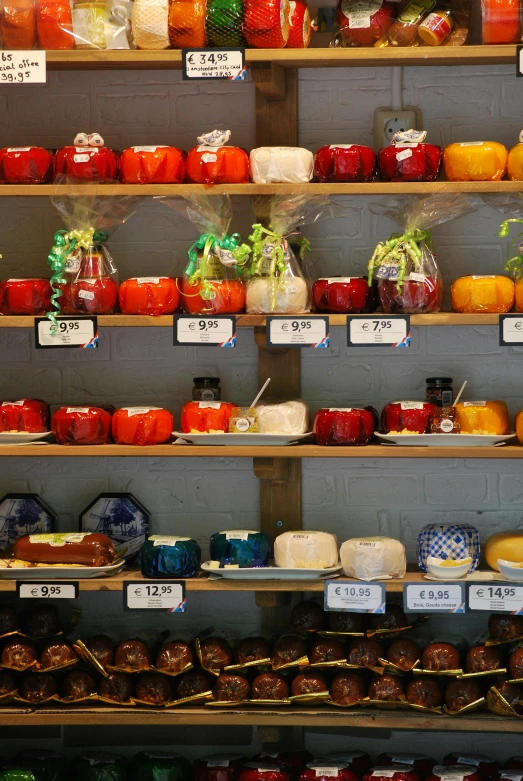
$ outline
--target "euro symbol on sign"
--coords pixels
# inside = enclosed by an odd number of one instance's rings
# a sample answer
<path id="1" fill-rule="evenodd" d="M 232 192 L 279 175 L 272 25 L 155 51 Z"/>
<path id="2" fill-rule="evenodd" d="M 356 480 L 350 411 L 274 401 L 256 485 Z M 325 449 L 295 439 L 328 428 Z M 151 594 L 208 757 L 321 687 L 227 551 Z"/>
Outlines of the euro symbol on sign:
<path id="1" fill-rule="evenodd" d="M 517 321 L 515 324 L 515 329 L 517 330 L 521 330 L 523 325 L 521 321 Z"/>
<path id="2" fill-rule="evenodd" d="M 135 589 L 135 595 L 138 597 L 140 597 L 142 592 L 142 589 L 139 587 Z"/>
<path id="3" fill-rule="evenodd" d="M 190 322 L 188 326 L 190 330 L 194 330 L 196 328 L 196 324 L 194 322 Z"/>
<path id="4" fill-rule="evenodd" d="M 364 323 L 362 326 L 362 330 L 367 331 L 369 330 L 369 325 L 368 323 Z"/>
<path id="5" fill-rule="evenodd" d="M 31 591 L 32 596 L 36 597 L 38 593 L 38 589 L 34 588 Z"/>
<path id="6" fill-rule="evenodd" d="M 477 594 L 479 598 L 482 598 L 484 594 L 484 589 L 478 589 Z"/>
<path id="7" fill-rule="evenodd" d="M 287 331 L 288 329 L 288 325 L 289 324 L 286 323 L 282 324 L 282 329 L 283 331 Z"/>
<path id="8" fill-rule="evenodd" d="M 335 590 L 335 592 L 337 596 L 341 596 L 341 587 L 337 587 Z"/>
<path id="9" fill-rule="evenodd" d="M 188 60 L 189 64 L 193 64 L 193 60 L 194 56 L 195 55 L 191 54 L 187 57 L 187 62 Z"/>

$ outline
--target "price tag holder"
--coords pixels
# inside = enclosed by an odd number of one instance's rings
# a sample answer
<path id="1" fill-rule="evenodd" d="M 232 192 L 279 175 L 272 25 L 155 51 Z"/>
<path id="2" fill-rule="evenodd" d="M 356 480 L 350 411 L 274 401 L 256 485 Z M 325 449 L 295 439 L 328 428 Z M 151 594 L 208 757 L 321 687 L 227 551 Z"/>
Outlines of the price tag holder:
<path id="1" fill-rule="evenodd" d="M 170 581 L 129 582 L 125 583 L 124 598 L 124 610 L 128 611 L 137 610 L 154 610 L 172 612 L 186 612 L 185 583 L 182 581 Z"/>
<path id="2" fill-rule="evenodd" d="M 515 74 L 519 77 L 523 76 L 523 46 L 519 45 L 517 47 L 517 74 Z"/>
<path id="3" fill-rule="evenodd" d="M 245 48 L 213 47 L 212 49 L 204 48 L 182 49 L 182 72 L 184 80 L 197 80 L 220 79 L 243 81 L 246 77 Z"/>
<path id="4" fill-rule="evenodd" d="M 468 606 L 470 610 L 479 610 L 491 612 L 507 612 L 518 615 L 523 615 L 523 586 L 515 583 L 511 583 L 489 582 L 491 583 L 469 584 L 468 591 Z"/>
<path id="5" fill-rule="evenodd" d="M 466 602 L 465 583 L 452 583 L 428 582 L 426 583 L 405 583 L 403 591 L 404 609 L 405 613 L 466 613 Z"/>
<path id="6" fill-rule="evenodd" d="M 389 346 L 394 347 L 409 347 L 411 339 L 410 315 L 398 315 L 390 316 L 376 315 L 371 317 L 347 316 L 347 343 L 349 347 Z"/>
<path id="7" fill-rule="evenodd" d="M 174 322 L 174 346 L 195 346 L 236 347 L 236 318 L 232 316 L 214 316 L 214 317 L 175 315 Z"/>
<path id="8" fill-rule="evenodd" d="M 500 346 L 523 346 L 523 314 L 518 315 L 499 315 L 499 340 Z"/>
<path id="9" fill-rule="evenodd" d="M 325 316 L 315 317 L 295 317 L 267 316 L 266 321 L 267 326 L 266 333 L 266 346 L 281 347 L 300 347 L 327 348 L 330 342 L 329 323 L 329 318 Z"/>
<path id="10" fill-rule="evenodd" d="M 16 50 L 12 51 L 6 50 L 1 52 L 0 57 L 0 83 L 5 84 L 46 84 L 46 52 L 34 50 Z"/>
<path id="11" fill-rule="evenodd" d="M 97 317 L 57 317 L 58 327 L 56 331 L 52 330 L 53 325 L 52 321 L 45 317 L 35 318 L 35 344 L 37 349 L 70 348 L 98 348 L 98 330 Z"/>
<path id="12" fill-rule="evenodd" d="M 79 595 L 79 584 L 77 581 L 69 582 L 62 581 L 44 582 L 33 582 L 35 581 L 24 582 L 16 581 L 16 588 L 18 598 L 40 599 L 44 598 L 61 599 L 76 599 Z"/>
<path id="13" fill-rule="evenodd" d="M 379 582 L 368 583 L 363 581 L 345 580 L 326 580 L 324 588 L 324 610 L 329 611 L 335 611 L 361 613 L 385 613 L 385 606 L 386 598 L 385 583 Z"/>

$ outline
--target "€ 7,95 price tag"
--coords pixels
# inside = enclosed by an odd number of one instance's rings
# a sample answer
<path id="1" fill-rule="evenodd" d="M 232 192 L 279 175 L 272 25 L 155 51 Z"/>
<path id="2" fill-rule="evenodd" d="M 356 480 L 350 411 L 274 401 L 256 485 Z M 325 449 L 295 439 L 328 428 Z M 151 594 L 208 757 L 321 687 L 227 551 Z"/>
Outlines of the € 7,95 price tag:
<path id="1" fill-rule="evenodd" d="M 293 318 L 273 316 L 269 316 L 265 319 L 267 324 L 266 339 L 267 346 L 327 348 L 330 342 L 329 317 L 297 317 Z"/>
<path id="2" fill-rule="evenodd" d="M 523 586 L 518 586 L 514 584 L 470 584 L 468 592 L 468 605 L 471 610 L 479 610 L 499 612 L 509 612 L 513 614 L 523 614 Z"/>
<path id="3" fill-rule="evenodd" d="M 403 591 L 404 599 L 404 612 L 465 613 L 466 608 L 465 589 L 465 583 L 448 583 L 428 584 L 406 583 Z"/>
<path id="4" fill-rule="evenodd" d="M 499 320 L 499 338 L 501 346 L 519 346 L 523 345 L 523 315 L 500 315 Z"/>
<path id="5" fill-rule="evenodd" d="M 182 72 L 184 80 L 206 79 L 244 80 L 246 75 L 245 62 L 245 50 L 241 48 L 233 48 L 215 47 L 211 50 L 202 48 L 192 49 L 182 49 Z"/>
<path id="6" fill-rule="evenodd" d="M 174 346 L 199 345 L 221 347 L 236 347 L 236 318 L 232 316 L 196 317 L 181 315 L 175 315 L 174 322 Z"/>
<path id="7" fill-rule="evenodd" d="M 347 346 L 378 346 L 409 347 L 411 338 L 410 325 L 410 319 L 409 315 L 393 316 L 378 316 L 371 317 L 361 317 L 351 316 L 347 317 Z"/>
<path id="8" fill-rule="evenodd" d="M 134 582 L 126 583 L 124 594 L 124 610 L 160 610 L 170 612 L 186 612 L 185 585 L 182 581 L 158 581 L 154 583 Z"/>
<path id="9" fill-rule="evenodd" d="M 359 581 L 343 580 L 327 580 L 324 586 L 324 610 L 329 611 L 336 611 L 362 613 L 385 613 L 385 583 L 368 583 Z"/>
<path id="10" fill-rule="evenodd" d="M 58 326 L 54 331 L 52 321 L 47 318 L 35 318 L 35 343 L 37 349 L 60 348 L 96 348 L 98 344 L 98 326 L 96 317 L 57 318 Z"/>
<path id="11" fill-rule="evenodd" d="M 22 582 L 17 582 L 17 596 L 20 598 L 41 598 L 64 599 L 73 599 L 78 598 L 79 589 L 78 582 L 52 582 L 48 583 Z"/>
<path id="12" fill-rule="evenodd" d="M 0 60 L 0 83 L 9 84 L 46 83 L 46 51 L 22 50 L 7 51 L 1 51 Z"/>

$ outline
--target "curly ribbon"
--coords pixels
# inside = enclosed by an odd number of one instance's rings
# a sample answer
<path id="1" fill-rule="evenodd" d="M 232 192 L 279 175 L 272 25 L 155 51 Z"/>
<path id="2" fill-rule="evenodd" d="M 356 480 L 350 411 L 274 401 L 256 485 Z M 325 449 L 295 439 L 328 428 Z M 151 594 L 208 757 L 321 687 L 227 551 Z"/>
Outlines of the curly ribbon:
<path id="1" fill-rule="evenodd" d="M 189 261 L 184 272 L 187 278 L 189 286 L 201 285 L 196 294 L 183 294 L 189 297 L 200 296 L 204 301 L 211 300 L 215 297 L 216 286 L 207 276 L 209 260 L 211 255 L 215 255 L 224 266 L 219 253 L 220 249 L 228 251 L 232 254 L 234 261 L 233 265 L 240 270 L 246 263 L 251 250 L 249 246 L 241 243 L 241 236 L 237 233 L 219 239 L 214 234 L 208 233 L 200 236 L 188 250 Z"/>
<path id="2" fill-rule="evenodd" d="M 417 229 L 400 234 L 393 234 L 389 240 L 378 244 L 368 264 L 368 283 L 371 287 L 375 269 L 384 265 L 393 266 L 398 266 L 398 272 L 396 289 L 399 294 L 403 288 L 408 262 L 412 263 L 415 269 L 419 269 L 421 265 L 422 253 L 420 245 L 424 243 L 430 245 L 431 236 L 429 231 Z"/>
<path id="3" fill-rule="evenodd" d="M 509 249 L 509 258 L 504 265 L 504 269 L 517 279 L 523 276 L 523 245 L 522 240 L 523 236 L 523 232 L 519 232 L 510 244 Z M 503 238 L 509 237 L 510 233 L 510 224 L 513 223 L 523 224 L 523 219 L 515 218 L 511 218 L 502 222 L 498 233 L 498 237 Z M 518 245 L 518 254 L 510 257 L 516 245 Z"/>
<path id="4" fill-rule="evenodd" d="M 60 298 L 63 291 L 57 286 L 67 282 L 63 275 L 68 258 L 75 249 L 82 249 L 87 250 L 95 243 L 104 243 L 109 235 L 104 231 L 96 231 L 91 227 L 86 229 L 69 231 L 61 230 L 54 235 L 54 244 L 48 256 L 48 263 L 53 273 L 50 280 L 50 285 L 52 290 L 51 299 L 51 305 L 54 311 L 49 311 L 46 316 L 52 321 L 51 331 L 55 332 L 58 328 L 57 316 L 61 311 Z"/>
<path id="5" fill-rule="evenodd" d="M 253 258 L 249 273 L 253 276 L 269 276 L 270 305 L 271 312 L 275 310 L 277 305 L 277 291 L 285 288 L 284 274 L 288 266 L 285 257 L 285 251 L 286 241 L 282 234 L 270 230 L 258 223 L 253 225 L 253 233 L 248 237 L 252 244 Z M 299 254 L 306 251 L 301 245 Z M 268 270 L 265 269 L 267 261 L 269 262 Z"/>

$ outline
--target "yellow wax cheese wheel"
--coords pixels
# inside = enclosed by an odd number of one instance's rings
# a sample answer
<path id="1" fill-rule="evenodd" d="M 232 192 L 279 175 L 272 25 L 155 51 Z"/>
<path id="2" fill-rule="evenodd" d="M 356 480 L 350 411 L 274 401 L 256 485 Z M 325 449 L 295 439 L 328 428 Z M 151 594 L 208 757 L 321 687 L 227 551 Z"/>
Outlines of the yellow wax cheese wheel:
<path id="1" fill-rule="evenodd" d="M 523 561 L 523 531 L 515 530 L 510 530 L 496 533 L 488 538 L 484 548 L 484 556 L 487 563 L 493 570 L 500 571 L 496 560 L 501 559 L 514 562 Z"/>

